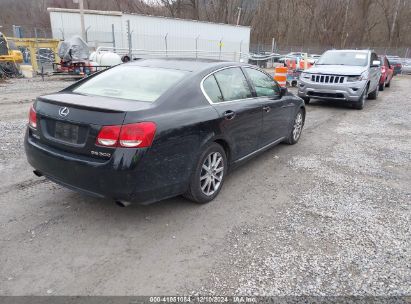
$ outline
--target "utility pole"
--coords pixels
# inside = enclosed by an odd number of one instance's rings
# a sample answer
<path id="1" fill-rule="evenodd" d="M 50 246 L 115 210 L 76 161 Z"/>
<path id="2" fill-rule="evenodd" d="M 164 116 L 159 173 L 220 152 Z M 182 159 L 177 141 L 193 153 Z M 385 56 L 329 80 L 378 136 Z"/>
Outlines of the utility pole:
<path id="1" fill-rule="evenodd" d="M 242 8 L 240 7 L 238 7 L 238 14 L 237 21 L 236 25 L 238 26 L 240 21 L 240 19 Z"/>
<path id="2" fill-rule="evenodd" d="M 73 3 L 77 3 L 79 4 L 80 18 L 81 32 L 81 36 L 83 40 L 86 40 L 85 21 L 84 23 L 84 0 L 73 0 Z"/>

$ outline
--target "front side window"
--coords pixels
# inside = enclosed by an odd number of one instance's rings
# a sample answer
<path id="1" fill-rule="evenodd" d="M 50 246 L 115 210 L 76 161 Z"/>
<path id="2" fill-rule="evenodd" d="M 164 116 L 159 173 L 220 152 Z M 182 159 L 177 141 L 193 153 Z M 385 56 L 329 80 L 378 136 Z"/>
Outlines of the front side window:
<path id="1" fill-rule="evenodd" d="M 371 56 L 371 64 L 373 64 L 373 61 L 379 61 L 380 60 L 378 56 L 376 55 L 378 54 L 372 53 Z M 382 64 L 382 61 L 381 62 Z"/>
<path id="2" fill-rule="evenodd" d="M 225 101 L 237 100 L 242 99 L 251 98 L 252 94 L 250 88 L 246 79 L 243 73 L 240 68 L 229 68 L 216 72 L 214 75 L 221 90 L 222 96 Z"/>
<path id="3" fill-rule="evenodd" d="M 129 65 L 122 65 L 108 70 L 91 78 L 74 89 L 73 92 L 82 94 L 125 99 L 148 102 L 153 102 L 157 99 L 170 88 L 184 77 L 189 72 L 178 70 L 137 66 Z"/>
<path id="4" fill-rule="evenodd" d="M 256 93 L 258 97 L 268 96 L 270 97 L 275 96 L 279 94 L 277 85 L 274 84 L 274 82 L 271 77 L 262 72 L 252 68 L 245 68 L 246 71 L 250 79 L 254 86 Z"/>

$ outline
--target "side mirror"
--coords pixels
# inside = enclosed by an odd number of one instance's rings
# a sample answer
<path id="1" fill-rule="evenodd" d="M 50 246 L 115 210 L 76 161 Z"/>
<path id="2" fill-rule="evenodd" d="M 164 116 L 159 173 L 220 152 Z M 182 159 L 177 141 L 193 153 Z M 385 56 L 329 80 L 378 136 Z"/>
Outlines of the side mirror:
<path id="1" fill-rule="evenodd" d="M 288 89 L 285 87 L 280 87 L 280 95 L 281 97 L 287 94 L 288 93 Z"/>
<path id="2" fill-rule="evenodd" d="M 381 63 L 381 61 L 377 60 L 373 60 L 372 63 L 371 67 L 379 67 Z"/>

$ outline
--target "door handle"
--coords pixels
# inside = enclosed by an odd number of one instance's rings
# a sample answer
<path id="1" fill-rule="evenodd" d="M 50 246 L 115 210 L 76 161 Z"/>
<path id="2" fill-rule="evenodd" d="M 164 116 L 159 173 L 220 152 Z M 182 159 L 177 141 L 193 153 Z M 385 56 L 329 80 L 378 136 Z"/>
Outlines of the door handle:
<path id="1" fill-rule="evenodd" d="M 271 108 L 269 106 L 265 106 L 264 105 L 263 110 L 268 113 L 269 111 L 270 113 Z"/>
<path id="2" fill-rule="evenodd" d="M 237 114 L 233 111 L 229 110 L 225 112 L 224 113 L 223 115 L 226 120 L 232 120 L 236 115 Z"/>

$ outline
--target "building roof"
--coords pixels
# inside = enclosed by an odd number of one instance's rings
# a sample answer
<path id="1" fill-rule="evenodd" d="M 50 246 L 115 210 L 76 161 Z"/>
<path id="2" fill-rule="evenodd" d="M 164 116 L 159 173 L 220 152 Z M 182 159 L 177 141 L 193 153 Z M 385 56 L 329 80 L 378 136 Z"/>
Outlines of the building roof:
<path id="1" fill-rule="evenodd" d="M 233 27 L 251 28 L 250 26 L 238 25 L 229 24 L 223 23 L 217 23 L 213 22 L 190 19 L 175 18 L 164 16 L 158 16 L 142 14 L 134 13 L 126 13 L 118 11 L 109 11 L 93 10 L 89 10 L 85 9 L 83 13 L 88 14 L 105 15 L 114 16 L 131 15 L 147 17 L 156 18 L 175 20 L 195 22 L 207 24 L 215 24 Z M 78 9 L 56 8 L 47 8 L 48 13 L 49 12 L 72 13 L 78 13 L 81 11 Z"/>

